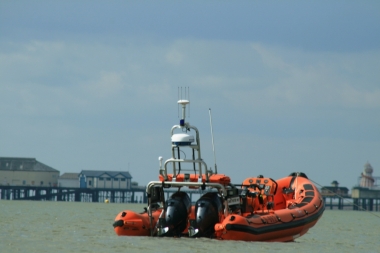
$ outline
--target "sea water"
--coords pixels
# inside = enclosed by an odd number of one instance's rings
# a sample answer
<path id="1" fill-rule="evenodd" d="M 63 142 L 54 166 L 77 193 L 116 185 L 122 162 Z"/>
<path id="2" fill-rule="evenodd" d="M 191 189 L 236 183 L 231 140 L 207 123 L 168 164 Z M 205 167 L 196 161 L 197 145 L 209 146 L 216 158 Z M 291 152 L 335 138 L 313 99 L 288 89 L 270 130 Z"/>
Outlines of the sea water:
<path id="1" fill-rule="evenodd" d="M 150 252 L 154 253 L 179 252 L 195 253 L 200 252 L 214 253 L 229 252 L 237 253 L 256 252 L 306 252 L 311 253 L 316 252 L 342 252 L 347 253 L 351 252 L 380 253 L 380 212 L 326 210 L 318 223 L 303 236 L 290 243 L 245 242 L 241 241 L 223 241 L 210 239 L 138 237 L 120 237 L 115 234 L 112 226 L 115 216 L 121 211 L 126 210 L 143 211 L 144 204 L 88 203 L 70 202 L 30 201 L 14 201 L 0 200 L 0 252 L 28 252 L 32 253 L 49 252 L 55 253 L 60 252 L 70 253 L 85 252 Z"/>

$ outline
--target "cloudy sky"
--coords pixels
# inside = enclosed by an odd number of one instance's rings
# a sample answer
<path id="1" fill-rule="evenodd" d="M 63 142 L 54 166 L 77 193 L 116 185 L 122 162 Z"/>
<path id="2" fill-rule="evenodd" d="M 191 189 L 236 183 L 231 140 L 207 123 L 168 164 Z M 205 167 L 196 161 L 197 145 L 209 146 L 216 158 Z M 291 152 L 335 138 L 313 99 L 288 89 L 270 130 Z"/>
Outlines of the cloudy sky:
<path id="1" fill-rule="evenodd" d="M 328 186 L 334 180 L 349 188 L 355 185 L 365 163 L 370 162 L 374 169 L 374 176 L 380 176 L 380 1 L 100 1 L 19 1 L 1 0 L 0 5 L 0 157 L 32 157 L 64 173 L 85 170 L 129 170 L 135 181 L 142 185 L 158 178 L 158 156 L 170 157 L 170 128 L 178 122 L 178 87 L 189 87 L 191 104 L 189 122 L 200 130 L 203 158 L 210 168 L 214 166 L 209 116 L 209 107 L 212 113 L 216 160 L 218 172 L 230 175 L 234 183 L 241 183 L 244 178 L 261 174 L 274 178 L 281 178 L 295 171 L 302 171 L 319 184 Z"/>

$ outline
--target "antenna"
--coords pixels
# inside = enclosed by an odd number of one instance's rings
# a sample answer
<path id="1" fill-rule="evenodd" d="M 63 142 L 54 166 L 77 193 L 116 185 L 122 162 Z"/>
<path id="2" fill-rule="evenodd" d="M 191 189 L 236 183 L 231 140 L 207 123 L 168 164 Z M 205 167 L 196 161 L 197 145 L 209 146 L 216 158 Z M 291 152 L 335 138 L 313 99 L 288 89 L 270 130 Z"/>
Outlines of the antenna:
<path id="1" fill-rule="evenodd" d="M 217 168 L 216 159 L 215 150 L 214 141 L 213 130 L 212 123 L 211 108 L 209 108 L 210 125 L 211 130 L 212 142 L 213 152 L 214 156 L 215 172 L 217 175 Z"/>
<path id="2" fill-rule="evenodd" d="M 183 99 L 183 91 L 182 89 L 183 87 L 178 87 L 178 101 L 186 101 L 190 102 L 190 94 L 189 87 L 184 87 L 185 97 Z M 177 107 L 178 119 L 180 116 L 180 112 L 179 103 Z M 188 117 L 190 117 L 190 104 L 189 107 L 187 109 L 188 113 Z M 182 112 L 183 114 L 183 109 Z"/>
<path id="3" fill-rule="evenodd" d="M 180 97 L 180 87 L 178 87 L 178 100 L 182 99 Z M 177 116 L 179 119 L 179 103 L 177 106 Z"/>

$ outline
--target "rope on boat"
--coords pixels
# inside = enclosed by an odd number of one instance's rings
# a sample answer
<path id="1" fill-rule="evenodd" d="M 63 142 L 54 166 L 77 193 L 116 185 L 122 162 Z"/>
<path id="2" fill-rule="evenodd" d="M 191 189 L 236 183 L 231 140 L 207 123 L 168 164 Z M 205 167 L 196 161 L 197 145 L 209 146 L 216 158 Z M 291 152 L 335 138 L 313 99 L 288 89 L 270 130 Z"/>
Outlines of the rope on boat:
<path id="1" fill-rule="evenodd" d="M 338 197 L 339 198 L 340 198 L 344 201 L 345 201 L 344 197 L 330 190 L 325 188 L 320 184 L 309 178 L 309 180 L 313 182 L 313 183 L 317 185 Z M 363 211 L 365 211 L 379 218 L 380 218 L 380 216 L 376 214 L 373 212 L 369 211 L 369 210 L 362 207 L 349 200 L 347 201 L 349 202 L 353 205 L 357 207 Z"/>

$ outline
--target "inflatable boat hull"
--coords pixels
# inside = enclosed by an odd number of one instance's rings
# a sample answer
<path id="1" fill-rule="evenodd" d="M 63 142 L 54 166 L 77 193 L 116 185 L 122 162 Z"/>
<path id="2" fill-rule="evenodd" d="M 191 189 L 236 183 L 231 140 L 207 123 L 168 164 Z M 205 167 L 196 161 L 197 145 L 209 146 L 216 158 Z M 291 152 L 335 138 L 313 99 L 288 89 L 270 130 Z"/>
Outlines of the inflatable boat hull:
<path id="1" fill-rule="evenodd" d="M 268 201 L 270 208 L 260 206 L 259 202 L 255 203 L 256 207 L 251 209 L 246 208 L 245 212 L 238 214 L 232 214 L 226 217 L 223 222 L 215 224 L 215 234 L 216 238 L 226 240 L 261 241 L 291 241 L 305 234 L 321 217 L 324 211 L 324 205 L 323 200 L 317 188 L 308 180 L 306 176 L 293 175 L 276 181 L 277 185 L 277 191 L 273 194 L 272 202 Z M 268 179 L 260 178 L 251 178 L 252 183 L 259 179 L 262 183 Z"/>

